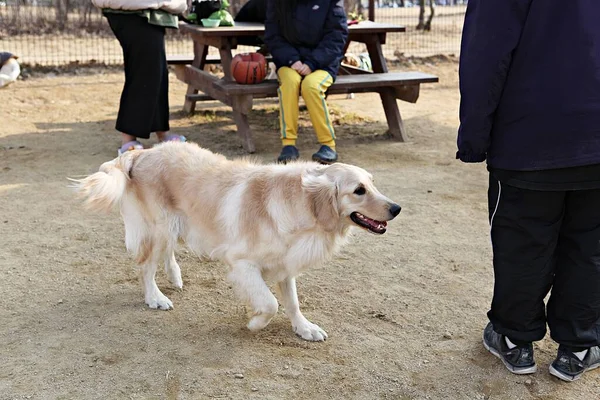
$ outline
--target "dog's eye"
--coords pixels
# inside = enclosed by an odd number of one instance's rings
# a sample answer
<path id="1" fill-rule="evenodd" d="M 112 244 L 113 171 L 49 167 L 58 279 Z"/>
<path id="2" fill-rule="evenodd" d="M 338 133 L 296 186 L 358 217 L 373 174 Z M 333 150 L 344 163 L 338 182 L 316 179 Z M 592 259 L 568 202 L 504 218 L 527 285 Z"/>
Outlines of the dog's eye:
<path id="1" fill-rule="evenodd" d="M 359 186 L 359 187 L 355 189 L 354 194 L 361 196 L 365 194 L 366 193 L 366 189 L 362 186 Z"/>

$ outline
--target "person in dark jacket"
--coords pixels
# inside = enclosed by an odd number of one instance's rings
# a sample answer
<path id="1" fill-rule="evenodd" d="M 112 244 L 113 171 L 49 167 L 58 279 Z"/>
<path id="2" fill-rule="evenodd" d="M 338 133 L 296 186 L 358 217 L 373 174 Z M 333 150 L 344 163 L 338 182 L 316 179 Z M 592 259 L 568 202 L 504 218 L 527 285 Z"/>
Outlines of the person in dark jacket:
<path id="1" fill-rule="evenodd" d="M 298 125 L 299 98 L 300 92 L 306 104 L 321 147 L 313 156 L 313 160 L 327 164 L 337 161 L 338 156 L 335 150 L 335 136 L 324 94 L 336 78 L 339 69 L 348 35 L 347 17 L 344 11 L 342 0 L 267 0 L 267 13 L 265 25 L 265 42 L 276 66 L 280 85 L 278 92 L 280 103 L 280 128 L 283 148 L 277 161 L 284 163 L 300 158 L 296 145 Z"/>
<path id="2" fill-rule="evenodd" d="M 267 7 L 267 0 L 248 0 L 242 7 L 236 15 L 235 20 L 237 22 L 247 22 L 264 23 L 266 19 Z"/>
<path id="3" fill-rule="evenodd" d="M 501 359 L 510 371 L 519 374 L 533 373 L 536 369 L 531 342 L 543 339 L 548 324 L 552 339 L 559 343 L 558 355 L 550 367 L 551 374 L 565 381 L 577 380 L 584 372 L 600 366 L 600 28 L 600 3 L 592 0 L 572 0 L 566 7 L 562 0 L 469 0 L 464 25 L 459 71 L 461 99 L 457 158 L 468 163 L 487 161 L 489 173 L 489 209 L 495 281 L 488 326 L 484 329 L 484 347 Z M 551 288 L 552 292 L 546 308 L 543 300 Z"/>

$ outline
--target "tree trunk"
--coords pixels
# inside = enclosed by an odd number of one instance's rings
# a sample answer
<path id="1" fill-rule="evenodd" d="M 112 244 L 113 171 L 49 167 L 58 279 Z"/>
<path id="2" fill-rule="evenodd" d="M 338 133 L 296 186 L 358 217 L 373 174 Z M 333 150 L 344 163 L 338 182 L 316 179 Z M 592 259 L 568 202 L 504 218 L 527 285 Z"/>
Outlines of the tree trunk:
<path id="1" fill-rule="evenodd" d="M 426 23 L 425 22 L 424 30 L 429 31 L 431 31 L 432 18 L 433 20 L 435 13 L 435 1 L 433 0 L 429 0 L 430 2 L 430 15 Z"/>
<path id="2" fill-rule="evenodd" d="M 64 31 L 67 25 L 68 19 L 68 0 L 56 0 L 55 7 L 56 16 L 56 20 L 58 27 L 59 31 Z"/>
<path id="3" fill-rule="evenodd" d="M 420 5 L 418 24 L 416 28 L 418 30 L 423 30 L 425 26 L 424 18 L 425 12 L 425 1 L 427 0 L 419 0 L 419 7 Z"/>

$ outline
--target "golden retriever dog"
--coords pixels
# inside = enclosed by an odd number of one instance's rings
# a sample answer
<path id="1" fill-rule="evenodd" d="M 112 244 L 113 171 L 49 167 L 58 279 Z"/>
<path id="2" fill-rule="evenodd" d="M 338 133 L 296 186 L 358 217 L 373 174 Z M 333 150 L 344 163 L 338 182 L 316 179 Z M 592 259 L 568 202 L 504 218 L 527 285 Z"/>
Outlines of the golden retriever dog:
<path id="1" fill-rule="evenodd" d="M 178 240 L 182 240 L 197 254 L 221 261 L 229 267 L 228 277 L 238 297 L 252 309 L 252 316 L 247 326 L 252 332 L 264 328 L 278 312 L 278 302 L 264 281 L 276 282 L 281 302 L 296 334 L 305 340 L 322 341 L 327 338 L 326 332 L 306 319 L 300 311 L 296 288 L 296 277 L 308 267 L 321 264 L 332 257 L 347 238 L 351 227 L 360 227 L 377 235 L 386 232 L 386 222 L 396 217 L 401 210 L 400 206 L 380 193 L 374 185 L 371 174 L 358 167 L 339 163 L 327 166 L 311 162 L 263 165 L 247 160 L 231 160 L 190 143 L 167 142 L 151 149 L 130 151 L 101 166 L 98 172 L 83 179 L 74 181 L 74 185 L 91 209 L 106 210 L 119 206 L 124 223 L 126 247 L 135 257 L 141 271 L 146 304 L 151 308 L 167 310 L 173 307 L 172 301 L 162 293 L 155 282 L 155 274 L 159 263 L 163 262 L 170 282 L 177 288 L 182 288 L 182 277 L 174 252 Z"/>

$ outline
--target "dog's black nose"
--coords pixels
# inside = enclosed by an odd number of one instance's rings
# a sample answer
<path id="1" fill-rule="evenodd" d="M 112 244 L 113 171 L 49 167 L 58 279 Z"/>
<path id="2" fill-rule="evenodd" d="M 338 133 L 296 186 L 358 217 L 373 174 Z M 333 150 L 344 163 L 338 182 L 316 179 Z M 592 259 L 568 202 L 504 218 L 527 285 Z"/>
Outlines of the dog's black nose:
<path id="1" fill-rule="evenodd" d="M 401 212 L 401 206 L 397 204 L 392 204 L 389 210 L 392 216 L 395 217 Z"/>

